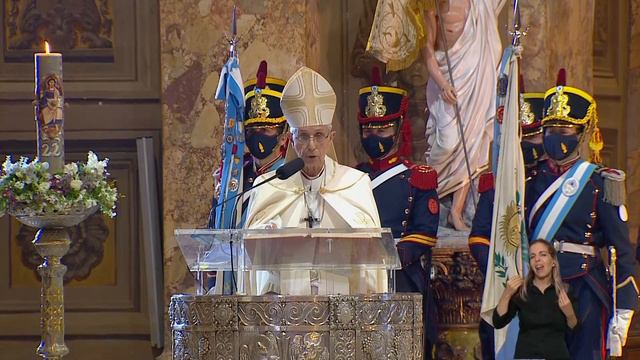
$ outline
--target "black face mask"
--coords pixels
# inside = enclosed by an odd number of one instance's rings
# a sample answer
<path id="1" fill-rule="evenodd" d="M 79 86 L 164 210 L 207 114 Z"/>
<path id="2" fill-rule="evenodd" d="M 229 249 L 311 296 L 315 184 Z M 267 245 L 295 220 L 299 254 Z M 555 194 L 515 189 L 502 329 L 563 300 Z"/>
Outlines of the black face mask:
<path id="1" fill-rule="evenodd" d="M 577 147 L 579 142 L 577 135 L 548 134 L 545 134 L 543 141 L 544 145 L 544 149 L 546 153 L 551 159 L 558 160 L 563 160 L 573 153 Z"/>
<path id="2" fill-rule="evenodd" d="M 246 143 L 252 156 L 260 160 L 264 159 L 270 155 L 278 144 L 278 135 L 269 136 L 261 133 L 257 133 L 250 136 L 246 138 Z"/>
<path id="3" fill-rule="evenodd" d="M 394 136 L 385 137 L 381 137 L 376 135 L 369 135 L 368 137 L 360 139 L 366 153 L 373 159 L 377 159 L 386 155 L 390 152 L 393 147 L 394 143 Z"/>
<path id="4" fill-rule="evenodd" d="M 543 156 L 544 152 L 544 148 L 543 144 L 537 144 L 525 141 L 522 141 L 521 144 L 525 165 L 533 165 L 537 162 L 539 158 Z"/>

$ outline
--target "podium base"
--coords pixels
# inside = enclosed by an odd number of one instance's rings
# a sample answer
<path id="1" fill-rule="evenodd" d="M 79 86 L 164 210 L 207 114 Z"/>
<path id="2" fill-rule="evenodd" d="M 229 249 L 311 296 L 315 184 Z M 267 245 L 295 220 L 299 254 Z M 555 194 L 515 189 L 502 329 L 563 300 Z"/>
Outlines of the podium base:
<path id="1" fill-rule="evenodd" d="M 169 313 L 172 336 L 172 358 L 177 360 L 190 359 L 376 359 L 422 360 L 423 354 L 422 295 L 410 293 L 366 295 L 302 296 L 267 295 L 263 296 L 211 295 L 174 295 L 171 299 Z"/>

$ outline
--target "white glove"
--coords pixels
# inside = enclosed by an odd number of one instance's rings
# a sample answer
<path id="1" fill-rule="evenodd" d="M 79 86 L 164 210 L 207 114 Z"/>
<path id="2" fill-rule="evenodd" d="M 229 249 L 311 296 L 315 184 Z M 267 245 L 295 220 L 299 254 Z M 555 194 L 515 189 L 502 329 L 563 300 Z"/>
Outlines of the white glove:
<path id="1" fill-rule="evenodd" d="M 616 309 L 615 315 L 610 319 L 607 338 L 607 347 L 610 352 L 610 356 L 622 356 L 622 348 L 625 346 L 634 311 L 629 309 Z"/>

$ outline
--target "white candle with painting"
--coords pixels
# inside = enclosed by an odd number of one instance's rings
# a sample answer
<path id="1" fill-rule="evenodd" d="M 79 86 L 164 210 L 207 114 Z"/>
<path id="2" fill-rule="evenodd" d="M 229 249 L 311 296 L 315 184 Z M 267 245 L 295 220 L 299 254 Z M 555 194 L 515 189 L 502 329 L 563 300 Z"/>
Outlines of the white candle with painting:
<path id="1" fill-rule="evenodd" d="M 37 126 L 38 158 L 40 162 L 49 162 L 49 171 L 53 173 L 61 171 L 64 166 L 64 117 L 63 113 L 64 101 L 62 62 L 62 54 L 50 52 L 49 44 L 45 41 L 45 53 L 36 53 L 34 57 L 35 63 L 35 118 Z"/>

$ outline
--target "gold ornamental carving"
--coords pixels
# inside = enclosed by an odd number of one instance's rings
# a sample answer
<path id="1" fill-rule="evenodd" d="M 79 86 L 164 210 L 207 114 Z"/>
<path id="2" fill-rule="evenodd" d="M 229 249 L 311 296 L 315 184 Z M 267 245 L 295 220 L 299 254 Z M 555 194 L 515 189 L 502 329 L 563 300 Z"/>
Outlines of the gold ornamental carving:
<path id="1" fill-rule="evenodd" d="M 115 0 L 70 0 L 48 1 L 13 0 L 4 0 L 5 45 L 8 51 L 40 49 L 44 40 L 48 40 L 59 49 L 72 50 L 93 50 L 97 49 L 110 50 L 114 48 L 114 21 L 113 12 Z"/>
<path id="2" fill-rule="evenodd" d="M 201 296 L 173 295 L 169 309 L 172 338 L 172 357 L 177 360 L 192 359 L 290 360 L 371 359 L 422 360 L 423 323 L 421 315 L 422 299 L 420 294 L 406 294 L 405 293 L 343 296 L 257 296 L 207 295 Z"/>
<path id="3" fill-rule="evenodd" d="M 252 118 L 267 119 L 270 113 L 270 110 L 268 106 L 268 102 L 267 98 L 263 96 L 260 92 L 256 92 L 256 93 L 250 104 L 249 117 Z"/>
<path id="4" fill-rule="evenodd" d="M 44 262 L 37 268 L 42 280 L 41 305 L 41 342 L 37 350 L 37 354 L 44 358 L 51 359 L 58 359 L 67 354 L 69 351 L 64 341 L 64 308 L 63 285 L 63 277 L 67 267 L 60 263 L 60 258 L 69 250 L 70 239 L 65 229 L 59 228 L 57 229 L 42 229 L 38 231 L 34 240 L 35 247 L 39 254 L 44 258 Z"/>
<path id="5" fill-rule="evenodd" d="M 387 110 L 384 104 L 384 97 L 380 94 L 379 94 L 377 86 L 373 86 L 371 94 L 367 98 L 367 105 L 365 109 L 365 113 L 367 117 L 382 117 L 386 114 Z"/>
<path id="6" fill-rule="evenodd" d="M 41 295 L 41 315 L 40 319 L 41 341 L 35 353 L 43 358 L 51 360 L 59 360 L 69 352 L 64 339 L 64 309 L 63 280 L 67 267 L 61 263 L 61 258 L 68 252 L 71 243 L 68 228 L 78 224 L 96 211 L 97 207 L 86 209 L 77 209 L 68 214 L 33 215 L 14 215 L 16 219 L 25 225 L 39 229 L 33 240 L 33 245 L 43 260 L 37 269 L 40 275 L 42 284 Z"/>
<path id="7" fill-rule="evenodd" d="M 568 116 L 571 110 L 570 106 L 568 104 L 568 99 L 569 101 L 568 95 L 564 94 L 564 86 L 557 86 L 556 90 L 556 94 L 551 98 L 551 105 L 547 111 L 546 116 L 555 116 L 564 117 Z"/>
<path id="8" fill-rule="evenodd" d="M 525 125 L 529 125 L 535 122 L 535 116 L 531 110 L 531 104 L 525 101 L 521 95 L 520 102 L 520 120 L 521 124 Z"/>
<path id="9" fill-rule="evenodd" d="M 480 351 L 479 339 L 477 333 L 477 328 L 480 321 L 480 308 L 484 281 L 483 274 L 477 266 L 468 249 L 436 248 L 433 254 L 434 277 L 432 281 L 438 318 L 439 336 L 435 346 L 435 359 L 469 359 L 478 358 Z"/>

